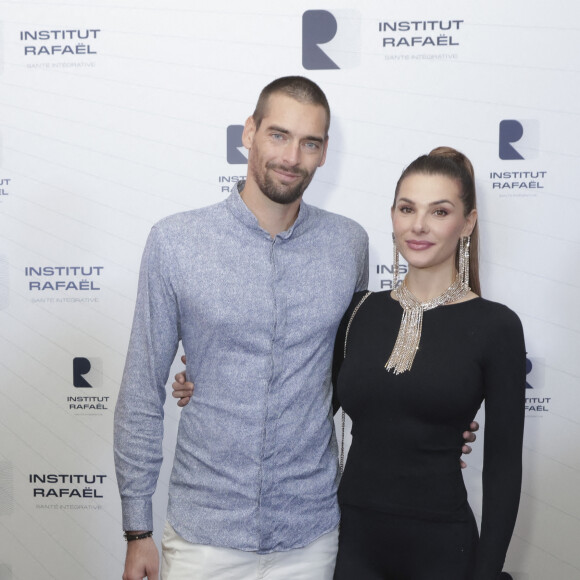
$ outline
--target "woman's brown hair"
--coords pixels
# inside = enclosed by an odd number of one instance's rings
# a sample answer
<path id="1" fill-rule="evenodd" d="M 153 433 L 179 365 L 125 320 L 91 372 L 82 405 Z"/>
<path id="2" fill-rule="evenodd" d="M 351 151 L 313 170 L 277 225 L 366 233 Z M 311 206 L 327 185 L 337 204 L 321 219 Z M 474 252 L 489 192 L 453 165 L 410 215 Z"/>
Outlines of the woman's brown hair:
<path id="1" fill-rule="evenodd" d="M 427 155 L 420 156 L 405 169 L 398 180 L 395 192 L 394 207 L 401 183 L 408 176 L 413 174 L 442 175 L 458 181 L 460 185 L 460 197 L 464 206 L 464 215 L 467 216 L 476 206 L 475 180 L 473 167 L 469 159 L 462 153 L 450 147 L 442 146 L 434 149 Z M 481 295 L 481 289 L 479 275 L 479 232 L 477 221 L 471 235 L 469 275 L 470 286 L 474 293 Z M 455 262 L 456 269 L 459 263 L 459 243 L 458 245 Z"/>

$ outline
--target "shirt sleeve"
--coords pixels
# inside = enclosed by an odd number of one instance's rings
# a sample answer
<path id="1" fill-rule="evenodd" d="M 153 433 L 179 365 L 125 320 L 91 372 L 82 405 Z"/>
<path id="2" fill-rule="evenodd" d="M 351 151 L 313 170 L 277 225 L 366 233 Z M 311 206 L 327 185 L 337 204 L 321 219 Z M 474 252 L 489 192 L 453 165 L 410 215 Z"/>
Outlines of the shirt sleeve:
<path id="1" fill-rule="evenodd" d="M 114 450 L 117 479 L 122 502 L 123 520 L 123 530 L 151 530 L 153 525 L 152 510 L 152 501 L 162 461 L 162 449 L 165 388 L 171 365 L 176 353 L 180 336 L 178 306 L 172 279 L 171 263 L 163 235 L 158 227 L 154 227 L 149 236 L 142 259 L 135 312 L 126 362 L 115 411 L 114 428 Z"/>
<path id="2" fill-rule="evenodd" d="M 480 540 L 477 554 L 475 580 L 495 580 L 501 572 L 514 527 L 519 505 L 522 474 L 522 453 L 525 405 L 525 347 L 522 326 L 518 316 L 503 306 L 496 319 L 491 322 L 493 330 L 491 334 L 484 363 L 485 399 L 484 461 L 483 472 L 483 502 Z"/>
<path id="3" fill-rule="evenodd" d="M 359 276 L 357 281 L 356 290 L 358 292 L 368 289 L 369 273 L 369 243 L 368 236 L 363 229 L 363 236 L 364 236 L 362 244 L 363 248 L 361 253 L 362 255 L 360 259 Z"/>

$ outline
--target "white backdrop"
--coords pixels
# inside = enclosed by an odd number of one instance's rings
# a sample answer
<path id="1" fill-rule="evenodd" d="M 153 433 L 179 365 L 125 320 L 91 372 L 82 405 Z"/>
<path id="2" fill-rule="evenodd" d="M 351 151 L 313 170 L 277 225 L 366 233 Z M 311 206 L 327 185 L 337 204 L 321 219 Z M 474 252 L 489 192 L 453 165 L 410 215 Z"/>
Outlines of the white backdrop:
<path id="1" fill-rule="evenodd" d="M 484 296 L 510 305 L 523 320 L 530 363 L 524 459 L 525 475 L 520 513 L 505 567 L 515 580 L 568 580 L 580 578 L 580 434 L 578 381 L 580 376 L 580 267 L 579 193 L 580 129 L 580 10 L 574 0 L 528 1 L 392 0 L 333 1 L 276 3 L 266 1 L 106 0 L 0 0 L 0 580 L 120 578 L 125 549 L 112 458 L 112 417 L 127 346 L 141 253 L 151 225 L 165 215 L 220 201 L 245 169 L 235 129 L 251 112 L 260 89 L 277 75 L 304 74 L 316 80 L 327 93 L 333 112 L 328 160 L 305 195 L 309 202 L 358 220 L 371 238 L 370 289 L 388 288 L 391 264 L 389 209 L 396 180 L 406 163 L 437 145 L 454 145 L 473 160 L 478 178 Z M 179 412 L 171 398 L 167 405 L 166 459 L 155 499 L 156 541 L 164 522 L 169 466 Z M 480 513 L 481 440 L 465 473 L 475 513 Z"/>

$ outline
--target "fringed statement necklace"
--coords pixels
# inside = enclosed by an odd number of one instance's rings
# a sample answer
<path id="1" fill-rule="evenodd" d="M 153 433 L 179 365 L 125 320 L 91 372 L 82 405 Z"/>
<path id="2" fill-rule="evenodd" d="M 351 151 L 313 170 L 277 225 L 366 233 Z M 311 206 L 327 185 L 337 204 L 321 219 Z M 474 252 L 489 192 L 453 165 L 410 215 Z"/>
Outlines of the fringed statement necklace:
<path id="1" fill-rule="evenodd" d="M 469 286 L 463 282 L 459 273 L 454 281 L 444 293 L 422 304 L 411 292 L 407 287 L 405 279 L 401 285 L 392 292 L 393 296 L 397 299 L 404 310 L 398 335 L 391 355 L 385 366 L 387 371 L 392 369 L 396 375 L 411 369 L 420 341 L 422 329 L 423 315 L 424 311 L 430 310 L 442 305 L 457 301 L 466 295 L 470 290 Z"/>

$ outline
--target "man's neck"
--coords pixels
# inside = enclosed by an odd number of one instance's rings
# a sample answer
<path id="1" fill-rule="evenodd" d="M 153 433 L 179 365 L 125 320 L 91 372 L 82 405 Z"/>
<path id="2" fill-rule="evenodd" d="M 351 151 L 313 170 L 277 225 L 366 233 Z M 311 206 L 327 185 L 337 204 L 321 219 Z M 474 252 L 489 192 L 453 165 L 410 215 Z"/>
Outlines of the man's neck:
<path id="1" fill-rule="evenodd" d="M 271 200 L 263 194 L 255 184 L 246 182 L 244 187 L 240 194 L 245 204 L 256 217 L 260 226 L 269 233 L 272 238 L 291 227 L 297 219 L 300 207 L 301 198 L 290 204 L 281 204 Z"/>

